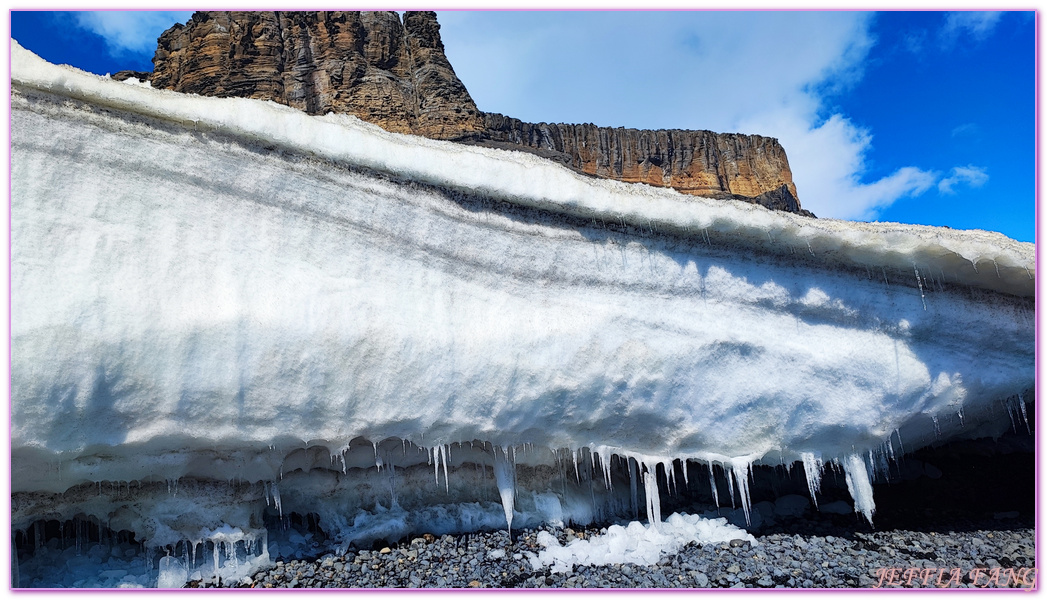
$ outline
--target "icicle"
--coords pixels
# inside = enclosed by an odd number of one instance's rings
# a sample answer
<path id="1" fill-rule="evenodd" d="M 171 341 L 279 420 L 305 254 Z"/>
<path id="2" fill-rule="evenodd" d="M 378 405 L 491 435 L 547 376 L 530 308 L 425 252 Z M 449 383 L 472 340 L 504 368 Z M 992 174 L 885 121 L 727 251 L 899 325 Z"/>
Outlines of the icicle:
<path id="1" fill-rule="evenodd" d="M 214 567 L 214 571 L 213 575 L 216 579 L 218 577 L 219 569 L 219 547 L 218 542 L 213 542 L 212 549 L 212 554 Z"/>
<path id="2" fill-rule="evenodd" d="M 433 465 L 434 469 L 434 476 L 436 485 L 438 486 L 439 480 L 439 464 L 438 451 L 436 445 L 429 450 L 430 457 L 429 460 L 429 464 Z"/>
<path id="3" fill-rule="evenodd" d="M 509 461 L 508 452 L 496 446 L 494 449 L 494 472 L 496 481 L 507 522 L 507 528 L 511 536 L 511 527 L 513 516 L 515 488 L 515 465 Z"/>
<path id="4" fill-rule="evenodd" d="M 676 489 L 675 476 L 673 462 L 670 458 L 662 463 L 666 474 L 667 484 L 667 491 L 672 495 L 678 495 L 678 490 Z"/>
<path id="5" fill-rule="evenodd" d="M 918 269 L 915 263 L 913 263 L 914 269 L 920 292 L 924 310 L 926 311 L 926 307 L 925 296 L 921 279 L 919 273 Z"/>
<path id="6" fill-rule="evenodd" d="M 449 492 L 448 462 L 450 447 L 448 444 L 446 447 L 441 447 L 441 457 L 445 480 L 445 492 Z"/>
<path id="7" fill-rule="evenodd" d="M 282 519 L 282 508 L 280 494 L 276 483 L 275 481 L 271 483 L 270 488 L 273 498 L 274 506 L 278 509 L 278 514 Z"/>
<path id="8" fill-rule="evenodd" d="M 600 455 L 600 459 L 604 472 L 605 485 L 607 490 L 611 490 L 613 486 L 611 474 L 611 453 L 609 449 L 603 448 Z"/>
<path id="9" fill-rule="evenodd" d="M 803 452 L 801 455 L 811 499 L 815 508 L 817 508 L 816 494 L 820 491 L 820 484 L 824 467 L 822 461 L 812 453 Z"/>
<path id="10" fill-rule="evenodd" d="M 893 462 L 896 461 L 890 436 L 887 441 L 884 442 L 884 445 L 886 453 L 886 457 L 889 462 Z"/>
<path id="11" fill-rule="evenodd" d="M 869 464 L 872 470 L 871 475 L 872 479 L 875 479 L 878 473 L 883 473 L 883 480 L 889 480 L 889 467 L 887 463 L 887 459 L 882 451 L 878 455 L 870 448 L 868 452 L 869 456 Z"/>
<path id="12" fill-rule="evenodd" d="M 1029 424 L 1029 420 L 1027 414 L 1026 408 L 1022 394 L 1018 394 L 1018 403 L 1023 421 L 1027 429 L 1027 431 L 1031 436 L 1031 429 Z"/>
<path id="13" fill-rule="evenodd" d="M 865 462 L 859 454 L 851 454 L 846 457 L 843 462 L 847 488 L 854 502 L 854 511 L 862 513 L 870 524 L 872 524 L 872 517 L 875 511 L 872 484 Z"/>
<path id="14" fill-rule="evenodd" d="M 727 472 L 725 464 L 724 466 L 725 474 L 725 478 L 728 484 L 728 488 L 731 504 L 732 509 L 736 508 L 735 501 L 735 497 L 734 486 L 731 474 Z"/>
<path id="15" fill-rule="evenodd" d="M 576 483 L 580 483 L 580 477 L 579 470 L 578 457 L 577 450 L 572 449 L 571 452 L 575 471 L 576 475 Z"/>
<path id="16" fill-rule="evenodd" d="M 689 489 L 688 472 L 687 463 L 688 459 L 684 458 L 685 459 L 680 459 L 683 477 L 685 484 L 685 490 Z"/>
<path id="17" fill-rule="evenodd" d="M 716 507 L 720 509 L 720 505 L 718 497 L 718 492 L 713 468 L 713 464 L 711 460 L 708 460 L 709 478 L 711 489 L 712 494 Z"/>
<path id="18" fill-rule="evenodd" d="M 661 522 L 660 501 L 656 472 L 649 470 L 645 470 L 642 475 L 646 498 L 646 508 L 648 520 L 652 527 L 657 531 Z"/>
<path id="19" fill-rule="evenodd" d="M 1015 420 L 1015 411 L 1013 407 L 1012 408 L 1012 404 L 1009 400 L 1004 402 L 1006 408 L 1008 413 L 1009 418 L 1012 424 L 1012 428 L 1015 433 L 1017 433 L 1017 424 Z"/>
<path id="20" fill-rule="evenodd" d="M 1002 277 L 999 270 L 998 264 L 994 258 L 993 261 L 998 277 L 998 278 L 1002 278 Z"/>
<path id="21" fill-rule="evenodd" d="M 263 489 L 263 495 L 264 495 L 267 506 L 267 507 L 270 506 L 270 500 L 268 487 L 268 483 L 264 481 L 262 481 Z"/>
<path id="22" fill-rule="evenodd" d="M 751 463 L 743 460 L 740 466 L 734 461 L 732 461 L 732 469 L 735 481 L 737 485 L 740 498 L 747 525 L 751 525 L 750 515 L 751 507 L 751 498 L 749 489 L 748 480 L 751 470 Z"/>
<path id="23" fill-rule="evenodd" d="M 1028 268 L 1029 267 L 1024 267 L 1030 280 L 1034 279 L 1031 273 Z"/>
<path id="24" fill-rule="evenodd" d="M 937 415 L 932 415 L 931 418 L 932 418 L 936 439 L 940 439 L 941 433 L 939 421 Z"/>

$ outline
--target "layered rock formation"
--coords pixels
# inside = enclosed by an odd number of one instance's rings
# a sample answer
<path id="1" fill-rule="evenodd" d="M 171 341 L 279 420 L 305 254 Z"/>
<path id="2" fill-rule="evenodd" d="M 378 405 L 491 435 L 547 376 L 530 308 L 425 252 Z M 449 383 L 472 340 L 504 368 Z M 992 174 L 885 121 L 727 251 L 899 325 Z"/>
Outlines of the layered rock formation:
<path id="1" fill-rule="evenodd" d="M 683 193 L 705 196 L 751 198 L 760 197 L 761 203 L 771 208 L 799 212 L 799 204 L 785 152 L 776 139 L 756 135 L 720 134 L 704 130 L 643 130 L 565 124 L 528 123 L 501 115 L 487 113 L 484 145 L 525 146 L 585 173 L 630 182 L 638 182 L 661 187 L 672 187 Z"/>
<path id="2" fill-rule="evenodd" d="M 271 100 L 315 114 L 348 113 L 394 132 L 532 152 L 590 175 L 677 189 L 683 193 L 756 202 L 773 209 L 810 214 L 801 208 L 785 152 L 776 139 L 759 136 L 687 130 L 643 130 L 563 124 L 528 123 L 498 114 L 480 112 L 445 56 L 435 12 L 406 12 L 402 22 L 396 12 L 217 12 L 197 12 L 186 25 L 175 25 L 160 36 L 152 74 L 121 72 L 115 78 L 149 78 L 154 87 L 213 96 L 234 96 Z"/>
<path id="3" fill-rule="evenodd" d="M 225 97 L 233 96 L 271 100 L 315 114 L 348 113 L 397 133 L 411 133 L 439 139 L 454 139 L 481 132 L 485 121 L 446 59 L 434 13 L 408 12 L 402 24 L 396 12 L 320 12 L 196 12 L 187 24 L 174 26 L 159 37 L 151 85 L 188 93 Z"/>

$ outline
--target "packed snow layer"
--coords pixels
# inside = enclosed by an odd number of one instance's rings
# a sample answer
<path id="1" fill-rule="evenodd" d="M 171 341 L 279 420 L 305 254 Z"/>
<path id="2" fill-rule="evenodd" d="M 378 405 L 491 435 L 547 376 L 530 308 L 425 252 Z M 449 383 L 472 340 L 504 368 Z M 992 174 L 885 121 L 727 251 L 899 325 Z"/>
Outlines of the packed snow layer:
<path id="1" fill-rule="evenodd" d="M 747 484 L 752 463 L 803 463 L 814 495 L 824 464 L 843 467 L 858 511 L 872 517 L 871 478 L 883 457 L 949 436 L 991 433 L 1008 424 L 1006 401 L 1033 388 L 1034 376 L 1033 247 L 996 234 L 900 225 L 812 220 L 744 204 L 686 197 L 672 191 L 586 178 L 533 156 L 394 135 L 345 116 L 313 117 L 269 102 L 195 97 L 123 84 L 45 62 L 12 44 L 12 479 L 15 526 L 24 528 L 43 513 L 92 516 L 158 545 L 197 540 L 231 523 L 245 540 L 261 539 L 266 506 L 316 511 L 349 542 L 373 520 L 408 533 L 427 517 L 452 529 L 592 518 L 599 505 L 610 515 L 646 502 L 650 521 L 659 523 L 657 493 L 673 476 L 673 457 L 719 466 L 748 516 Z M 559 483 L 571 461 L 582 490 Z M 131 482 L 127 495 L 102 493 L 113 482 Z M 178 501 L 168 482 L 184 482 Z"/>

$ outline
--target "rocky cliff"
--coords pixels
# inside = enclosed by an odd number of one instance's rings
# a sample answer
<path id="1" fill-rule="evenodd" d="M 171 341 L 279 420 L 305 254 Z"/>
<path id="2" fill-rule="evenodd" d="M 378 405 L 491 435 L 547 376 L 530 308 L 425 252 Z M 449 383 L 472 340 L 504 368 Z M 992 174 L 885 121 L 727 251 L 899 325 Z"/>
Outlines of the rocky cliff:
<path id="1" fill-rule="evenodd" d="M 411 133 L 439 139 L 454 139 L 484 131 L 484 119 L 446 59 L 433 13 L 409 12 L 402 23 L 396 12 L 320 12 L 197 12 L 186 25 L 176 25 L 161 35 L 153 62 L 152 86 L 201 95 L 245 97 L 272 100 L 315 114 L 348 113 L 397 133 Z"/>
<path id="2" fill-rule="evenodd" d="M 173 26 L 159 37 L 153 73 L 120 72 L 114 78 L 145 77 L 156 87 L 203 95 L 244 97 L 272 100 L 315 114 L 348 113 L 391 131 L 536 153 L 589 175 L 674 188 L 684 193 L 757 202 L 769 208 L 811 214 L 801 209 L 786 154 L 776 139 L 759 136 L 686 130 L 642 130 L 566 124 L 529 123 L 478 109 L 446 58 L 435 13 L 407 11 L 402 20 L 396 12 L 214 12 L 196 12 L 187 24 Z"/>
<path id="3" fill-rule="evenodd" d="M 755 199 L 770 208 L 801 212 L 785 151 L 776 139 L 756 135 L 720 134 L 703 130 L 642 130 L 566 124 L 529 123 L 489 112 L 486 116 L 485 139 L 476 143 L 505 147 L 524 146 L 588 174 L 620 180 L 674 188 L 683 193 L 724 198 Z"/>

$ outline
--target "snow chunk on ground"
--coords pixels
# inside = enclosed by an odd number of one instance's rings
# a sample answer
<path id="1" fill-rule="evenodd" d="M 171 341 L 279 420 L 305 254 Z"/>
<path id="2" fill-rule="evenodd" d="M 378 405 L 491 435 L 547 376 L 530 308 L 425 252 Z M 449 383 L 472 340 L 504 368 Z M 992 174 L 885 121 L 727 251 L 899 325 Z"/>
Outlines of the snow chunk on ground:
<path id="1" fill-rule="evenodd" d="M 552 535 L 545 531 L 538 533 L 537 542 L 545 548 L 531 562 L 535 569 L 551 565 L 552 572 L 570 572 L 577 564 L 598 565 L 629 563 L 643 565 L 655 565 L 662 555 L 675 553 L 691 542 L 701 544 L 722 543 L 740 539 L 756 546 L 757 540 L 744 530 L 727 523 L 726 518 L 708 519 L 699 516 L 674 513 L 665 520 L 666 526 L 645 525 L 634 520 L 626 526 L 616 525 L 609 526 L 606 534 L 594 536 L 589 539 L 576 539 L 564 546 Z"/>

